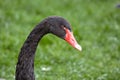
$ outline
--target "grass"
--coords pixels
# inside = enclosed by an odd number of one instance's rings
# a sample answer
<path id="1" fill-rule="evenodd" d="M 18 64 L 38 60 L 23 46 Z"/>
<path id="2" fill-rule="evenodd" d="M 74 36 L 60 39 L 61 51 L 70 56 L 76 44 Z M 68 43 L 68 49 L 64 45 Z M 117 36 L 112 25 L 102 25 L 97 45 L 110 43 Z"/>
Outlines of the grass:
<path id="1" fill-rule="evenodd" d="M 45 36 L 41 41 L 38 46 L 35 58 L 35 70 L 36 80 L 120 80 L 120 8 L 115 7 L 120 4 L 119 0 L 69 0 L 64 0 L 60 1 L 54 0 L 50 1 L 46 0 L 43 1 L 39 0 L 34 1 L 32 0 L 27 1 L 23 0 L 1 0 L 0 3 L 0 78 L 7 80 L 13 80 L 14 78 L 15 72 L 15 68 L 17 61 L 17 59 L 20 49 L 26 38 L 30 32 L 34 27 L 37 24 L 46 17 L 53 15 L 56 15 L 61 16 L 68 20 L 71 23 L 74 34 L 78 42 L 82 45 L 84 51 L 80 52 L 75 49 L 74 49 L 68 44 L 64 41 L 56 37 L 57 36 L 49 35 Z M 47 71 L 45 71 L 41 70 L 45 67 L 51 69 Z"/>

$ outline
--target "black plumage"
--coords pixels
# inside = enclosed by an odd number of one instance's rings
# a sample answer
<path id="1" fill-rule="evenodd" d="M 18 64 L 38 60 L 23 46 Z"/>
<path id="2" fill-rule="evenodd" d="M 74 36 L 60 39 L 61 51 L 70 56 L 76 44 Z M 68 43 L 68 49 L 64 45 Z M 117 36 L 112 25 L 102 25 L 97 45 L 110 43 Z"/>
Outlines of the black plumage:
<path id="1" fill-rule="evenodd" d="M 49 17 L 40 22 L 31 32 L 24 43 L 19 54 L 18 59 L 18 60 L 16 68 L 16 72 L 15 79 L 18 80 L 35 80 L 34 69 L 34 58 L 36 49 L 38 44 L 42 37 L 48 33 L 51 33 L 63 39 L 64 39 L 65 35 L 66 34 L 64 29 L 62 28 L 65 27 L 69 30 L 71 31 L 70 24 L 64 19 L 60 17 L 54 16 L 50 17 Z"/>

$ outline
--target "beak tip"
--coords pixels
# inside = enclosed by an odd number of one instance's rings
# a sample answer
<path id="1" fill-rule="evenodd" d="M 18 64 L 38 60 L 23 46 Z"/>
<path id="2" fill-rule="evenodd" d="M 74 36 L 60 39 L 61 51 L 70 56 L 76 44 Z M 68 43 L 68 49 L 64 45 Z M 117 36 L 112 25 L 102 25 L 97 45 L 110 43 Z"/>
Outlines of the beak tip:
<path id="1" fill-rule="evenodd" d="M 74 47 L 80 51 L 82 51 L 82 47 L 81 46 L 77 44 L 78 45 L 74 45 L 76 46 Z"/>

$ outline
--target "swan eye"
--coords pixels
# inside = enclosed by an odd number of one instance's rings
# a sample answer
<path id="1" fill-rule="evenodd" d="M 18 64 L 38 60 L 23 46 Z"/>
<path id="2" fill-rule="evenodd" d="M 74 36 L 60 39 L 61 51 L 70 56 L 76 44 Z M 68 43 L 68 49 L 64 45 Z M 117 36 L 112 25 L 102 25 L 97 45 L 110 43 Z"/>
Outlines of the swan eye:
<path id="1" fill-rule="evenodd" d="M 69 30 L 71 33 L 71 29 L 66 27 L 67 26 L 63 26 L 62 24 L 62 27 L 61 25 L 62 29 L 66 30 L 64 31 Z"/>

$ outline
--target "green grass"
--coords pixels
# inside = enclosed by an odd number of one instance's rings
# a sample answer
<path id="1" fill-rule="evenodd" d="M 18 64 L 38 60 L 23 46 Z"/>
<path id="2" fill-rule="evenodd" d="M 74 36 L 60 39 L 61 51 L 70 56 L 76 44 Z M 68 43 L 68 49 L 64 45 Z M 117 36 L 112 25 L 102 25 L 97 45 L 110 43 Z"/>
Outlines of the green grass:
<path id="1" fill-rule="evenodd" d="M 13 80 L 14 78 L 15 72 L 15 68 L 17 61 L 17 59 L 20 49 L 26 38 L 34 27 L 37 24 L 46 17 L 53 15 L 61 16 L 68 20 L 71 23 L 74 34 L 78 42 L 82 46 L 83 50 L 84 51 L 80 52 L 73 48 L 68 44 L 64 41 L 56 37 L 57 36 L 49 35 L 45 36 L 41 41 L 38 46 L 35 58 L 35 70 L 36 80 L 120 80 L 120 8 L 116 8 L 116 4 L 120 4 L 120 0 L 65 0 L 61 1 L 55 0 L 49 1 L 51 0 L 34 0 L 36 1 L 30 0 L 1 0 L 0 3 L 0 78 L 2 78 L 6 80 Z M 42 71 L 43 66 L 44 67 L 51 67 L 50 71 Z"/>

